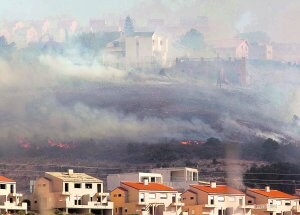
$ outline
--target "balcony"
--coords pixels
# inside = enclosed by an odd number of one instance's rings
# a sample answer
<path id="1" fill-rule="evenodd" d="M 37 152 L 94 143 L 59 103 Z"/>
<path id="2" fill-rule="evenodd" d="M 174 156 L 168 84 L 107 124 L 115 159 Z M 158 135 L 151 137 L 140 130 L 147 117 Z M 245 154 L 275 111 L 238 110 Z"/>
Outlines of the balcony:
<path id="1" fill-rule="evenodd" d="M 209 208 L 215 208 L 217 206 L 209 204 L 205 204 L 204 207 Z"/>
<path id="2" fill-rule="evenodd" d="M 27 203 L 23 202 L 23 203 L 16 204 L 16 202 L 11 203 L 9 202 L 5 202 L 3 206 L 0 207 L 3 208 L 11 210 L 27 210 Z"/>
<path id="3" fill-rule="evenodd" d="M 111 209 L 113 208 L 113 204 L 112 202 L 102 203 L 94 201 L 90 201 L 86 204 L 78 205 L 73 204 L 69 202 L 68 201 L 66 207 L 69 208 L 86 209 Z"/>
<path id="4" fill-rule="evenodd" d="M 15 197 L 21 197 L 24 195 L 20 193 L 9 193 L 8 196 Z"/>
<path id="5" fill-rule="evenodd" d="M 258 204 L 260 205 L 256 205 L 255 204 L 254 209 L 260 209 L 268 211 L 276 211 L 277 210 L 277 206 L 276 205 L 266 204 Z"/>
<path id="6" fill-rule="evenodd" d="M 239 208 L 244 209 L 253 209 L 256 207 L 253 205 L 240 205 Z"/>
<path id="7" fill-rule="evenodd" d="M 173 201 L 172 206 L 176 206 L 180 207 L 184 206 L 184 203 L 182 202 L 174 202 Z"/>

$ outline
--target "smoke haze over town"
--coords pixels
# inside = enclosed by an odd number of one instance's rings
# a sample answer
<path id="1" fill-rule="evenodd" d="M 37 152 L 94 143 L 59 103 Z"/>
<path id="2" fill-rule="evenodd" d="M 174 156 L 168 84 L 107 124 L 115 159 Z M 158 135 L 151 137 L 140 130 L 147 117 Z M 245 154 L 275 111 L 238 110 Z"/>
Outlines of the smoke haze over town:
<path id="1" fill-rule="evenodd" d="M 299 108 L 300 103 L 299 84 L 299 30 L 293 26 L 298 19 L 300 4 L 294 1 L 204 1 L 191 0 L 187 1 L 158 0 L 152 1 L 135 0 L 119 1 L 60 1 L 12 0 L 1 2 L 0 14 L 0 34 L 5 39 L 1 41 L 0 78 L 0 131 L 1 143 L 26 139 L 30 142 L 37 138 L 42 140 L 53 139 L 68 141 L 91 138 L 110 142 L 146 142 L 155 143 L 167 140 L 205 140 L 210 137 L 215 137 L 225 141 L 249 142 L 256 139 L 272 138 L 278 141 L 295 143 L 299 141 Z M 130 17 L 135 32 L 152 32 L 168 46 L 164 52 L 160 49 L 159 63 L 149 67 L 148 62 L 139 62 L 139 65 L 128 65 L 129 50 L 125 50 L 125 66 L 123 59 L 112 57 L 111 47 L 127 39 L 122 34 L 126 29 L 126 17 Z M 222 56 L 222 52 L 234 43 L 246 40 L 250 50 L 251 43 L 259 47 L 272 46 L 273 54 L 272 58 L 257 57 L 232 55 L 227 53 Z M 219 68 L 212 66 L 204 67 L 212 72 L 208 75 L 201 70 L 204 61 L 214 61 L 218 58 L 229 62 L 229 69 L 221 63 Z M 187 43 L 184 37 L 193 29 L 195 35 L 201 35 L 200 40 L 191 40 Z M 297 46 L 291 55 L 286 46 Z M 236 70 L 235 59 L 241 69 Z"/>

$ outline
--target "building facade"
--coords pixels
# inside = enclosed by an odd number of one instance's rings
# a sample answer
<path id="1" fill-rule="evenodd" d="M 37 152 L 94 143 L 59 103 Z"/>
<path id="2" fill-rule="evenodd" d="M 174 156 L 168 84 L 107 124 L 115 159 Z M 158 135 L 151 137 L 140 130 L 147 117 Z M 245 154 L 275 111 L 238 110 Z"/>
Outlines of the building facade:
<path id="1" fill-rule="evenodd" d="M 155 183 L 149 182 L 146 178 L 144 182 L 121 182 L 120 186 L 115 189 L 110 193 L 110 197 L 114 204 L 114 213 L 118 215 L 136 214 L 139 215 L 178 215 L 183 214 L 182 211 L 183 204 L 180 199 L 180 193 L 174 189 L 165 185 L 159 183 Z"/>
<path id="2" fill-rule="evenodd" d="M 273 190 L 268 186 L 266 186 L 265 189 L 248 189 L 247 192 L 248 198 L 252 198 L 254 200 L 255 206 L 254 211 L 253 209 L 253 214 L 264 215 L 285 215 L 300 214 L 300 210 L 299 203 L 300 198 L 277 190 Z"/>
<path id="3" fill-rule="evenodd" d="M 143 182 L 147 179 L 149 182 L 156 183 L 163 183 L 163 178 L 161 174 L 157 173 L 150 173 L 138 172 L 134 172 L 132 173 L 127 173 L 115 174 L 111 174 L 107 176 L 107 190 L 110 191 L 111 191 L 119 186 L 122 181 L 130 181 Z"/>
<path id="4" fill-rule="evenodd" d="M 60 210 L 69 213 L 89 213 L 105 215 L 113 215 L 113 203 L 108 200 L 109 193 L 103 193 L 103 181 L 83 173 L 74 173 L 72 169 L 67 172 L 46 172 L 44 177 L 37 179 L 35 183 L 31 199 L 32 210 L 40 212 L 52 210 Z"/>
<path id="5" fill-rule="evenodd" d="M 16 192 L 16 182 L 13 180 L 9 178 L 3 177 L 5 176 L 0 176 L 0 213 L 3 214 L 7 212 L 17 212 L 22 211 L 27 214 L 27 203 L 23 202 L 23 195 L 19 193 Z"/>
<path id="6" fill-rule="evenodd" d="M 180 192 L 182 192 L 188 188 L 190 184 L 197 184 L 198 182 L 199 172 L 198 170 L 194 168 L 182 167 L 175 167 L 171 168 L 156 168 L 149 170 L 153 173 L 158 173 L 162 175 L 163 179 L 163 183 L 168 186 L 172 187 Z"/>
<path id="7" fill-rule="evenodd" d="M 232 188 L 226 185 L 218 185 L 214 182 L 211 182 L 210 185 L 191 185 L 187 191 L 182 194 L 182 200 L 185 205 L 183 210 L 190 215 L 206 214 L 213 215 L 238 215 L 243 214 L 250 215 L 253 207 L 252 205 L 246 205 L 246 198 L 245 194 L 238 190 Z"/>

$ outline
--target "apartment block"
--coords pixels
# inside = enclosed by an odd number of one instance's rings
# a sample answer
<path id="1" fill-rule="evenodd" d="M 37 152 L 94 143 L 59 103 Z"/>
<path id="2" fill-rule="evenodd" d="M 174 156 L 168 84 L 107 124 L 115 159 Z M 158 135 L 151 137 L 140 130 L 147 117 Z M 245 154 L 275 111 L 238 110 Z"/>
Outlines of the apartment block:
<path id="1" fill-rule="evenodd" d="M 117 215 L 127 215 L 131 214 L 142 215 L 178 215 L 182 214 L 182 208 L 184 204 L 181 202 L 180 193 L 174 189 L 163 184 L 150 182 L 149 183 L 147 179 L 143 182 L 121 182 L 119 187 L 110 192 L 110 197 L 114 204 L 114 213 Z"/>
<path id="2" fill-rule="evenodd" d="M 16 182 L 12 179 L 2 176 L 0 176 L 0 213 L 3 214 L 8 212 L 13 213 L 22 211 L 26 213 L 27 213 L 27 203 L 23 202 L 23 195 L 19 193 L 16 192 Z"/>
<path id="3" fill-rule="evenodd" d="M 247 191 L 247 195 L 254 200 L 255 203 L 255 207 L 253 211 L 253 214 L 264 215 L 285 215 L 300 214 L 300 210 L 299 203 L 300 197 L 295 196 L 276 190 L 270 189 L 270 187 L 266 185 L 265 189 L 248 189 Z"/>
<path id="4" fill-rule="evenodd" d="M 218 185 L 214 182 L 211 182 L 210 185 L 191 185 L 187 191 L 182 194 L 182 201 L 185 205 L 183 211 L 188 213 L 190 215 L 198 215 L 202 214 L 217 215 L 238 215 L 242 214 L 251 215 L 251 209 L 255 206 L 251 205 L 246 205 L 246 195 L 242 192 L 226 185 Z"/>
<path id="5" fill-rule="evenodd" d="M 121 181 L 130 181 L 143 182 L 147 179 L 149 182 L 156 183 L 163 183 L 163 178 L 161 174 L 157 173 L 152 173 L 138 172 L 135 172 L 131 173 L 127 173 L 115 174 L 111 174 L 107 176 L 107 189 L 108 191 L 112 191 L 114 189 L 119 186 Z"/>
<path id="6" fill-rule="evenodd" d="M 89 213 L 105 215 L 113 215 L 113 203 L 108 200 L 109 193 L 103 192 L 103 181 L 84 173 L 74 173 L 71 169 L 66 172 L 46 172 L 44 176 L 36 180 L 34 184 L 34 188 L 31 201 L 32 203 L 32 210 L 40 212 L 58 209 L 67 213 L 77 213 L 84 214 Z"/>
<path id="7" fill-rule="evenodd" d="M 168 186 L 172 187 L 180 192 L 182 192 L 187 189 L 188 189 L 190 184 L 197 184 L 198 182 L 198 178 L 199 172 L 198 170 L 194 168 L 182 167 L 175 167 L 171 168 L 156 168 L 149 170 L 153 173 L 158 173 L 162 175 L 163 179 L 163 183 Z"/>

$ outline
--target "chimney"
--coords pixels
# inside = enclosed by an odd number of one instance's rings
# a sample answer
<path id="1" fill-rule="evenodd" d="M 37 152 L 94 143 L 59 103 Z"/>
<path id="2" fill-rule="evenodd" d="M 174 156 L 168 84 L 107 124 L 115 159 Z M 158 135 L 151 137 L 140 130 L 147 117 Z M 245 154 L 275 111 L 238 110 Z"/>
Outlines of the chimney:
<path id="1" fill-rule="evenodd" d="M 148 185 L 149 181 L 148 183 L 148 179 L 144 179 L 144 185 Z"/>
<path id="2" fill-rule="evenodd" d="M 68 169 L 68 174 L 70 175 L 74 173 L 73 169 Z"/>
<path id="3" fill-rule="evenodd" d="M 216 182 L 210 182 L 210 187 L 212 188 L 216 188 L 217 186 Z"/>
<path id="4" fill-rule="evenodd" d="M 270 186 L 266 186 L 265 188 L 265 192 L 270 192 Z"/>

